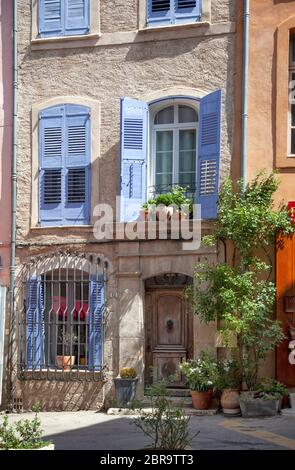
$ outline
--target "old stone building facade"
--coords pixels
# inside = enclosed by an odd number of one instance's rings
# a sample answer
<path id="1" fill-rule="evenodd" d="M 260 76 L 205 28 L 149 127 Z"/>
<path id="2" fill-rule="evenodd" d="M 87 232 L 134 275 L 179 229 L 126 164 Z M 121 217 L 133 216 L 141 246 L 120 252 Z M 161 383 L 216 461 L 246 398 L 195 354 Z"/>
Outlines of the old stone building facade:
<path id="1" fill-rule="evenodd" d="M 113 400 L 112 380 L 122 366 L 135 366 L 140 378 L 139 397 L 143 395 L 145 381 L 150 381 L 149 367 L 153 365 L 159 378 L 175 371 L 182 358 L 196 356 L 206 347 L 215 351 L 215 327 L 201 324 L 198 319 L 185 314 L 183 287 L 192 280 L 195 265 L 207 259 L 215 263 L 225 256 L 221 248 L 184 250 L 182 239 L 161 239 L 131 240 L 119 233 L 124 223 L 139 215 L 140 204 L 159 190 L 157 185 L 170 186 L 187 182 L 182 179 L 190 174 L 191 193 L 198 193 L 201 180 L 196 173 L 212 159 L 201 160 L 206 129 L 209 134 L 207 146 L 215 145 L 214 176 L 221 179 L 230 172 L 234 125 L 233 101 L 235 60 L 236 2 L 232 0 L 209 0 L 186 2 L 174 8 L 174 2 L 148 2 L 144 0 L 95 0 L 73 2 L 75 8 L 83 10 L 82 21 L 75 23 L 64 9 L 64 2 L 18 1 L 19 43 L 17 226 L 17 262 L 15 304 L 15 366 L 10 397 L 28 410 L 38 399 L 44 409 L 96 409 Z M 125 195 L 115 239 L 97 240 L 92 229 L 98 218 L 97 204 L 108 204 L 115 210 L 119 194 Z M 202 221 L 202 232 L 210 231 L 210 219 L 215 217 L 209 202 Z M 75 356 L 68 372 L 66 365 L 59 366 L 57 354 Z M 187 152 L 184 167 L 179 159 L 181 152 Z M 105 369 L 105 380 L 101 380 L 101 367 Z M 160 162 L 161 152 L 165 154 L 166 163 Z M 141 139 L 141 145 L 136 146 L 135 139 Z"/>

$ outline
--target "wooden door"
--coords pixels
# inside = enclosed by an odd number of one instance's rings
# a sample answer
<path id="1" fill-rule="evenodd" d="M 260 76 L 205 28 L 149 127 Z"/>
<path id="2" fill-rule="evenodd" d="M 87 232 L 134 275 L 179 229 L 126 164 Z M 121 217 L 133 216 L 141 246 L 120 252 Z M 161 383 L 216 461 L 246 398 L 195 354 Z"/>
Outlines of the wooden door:
<path id="1" fill-rule="evenodd" d="M 183 386 L 182 378 L 179 372 L 179 366 L 181 362 L 191 357 L 193 352 L 192 339 L 192 315 L 187 312 L 183 298 L 183 289 L 177 290 L 158 290 L 147 292 L 146 297 L 146 379 L 148 383 L 162 379 L 169 379 L 174 375 L 174 380 L 170 386 Z"/>
<path id="2" fill-rule="evenodd" d="M 289 325 L 292 321 L 295 325 L 295 235 L 291 238 L 278 238 L 276 250 L 276 276 L 277 298 L 276 304 L 277 318 L 281 323 L 286 339 L 277 347 L 277 356 L 276 365 L 277 379 L 282 382 L 287 386 L 291 387 L 295 387 L 295 365 L 289 364 L 289 357 L 290 351 L 288 347 L 291 340 L 289 329 Z"/>

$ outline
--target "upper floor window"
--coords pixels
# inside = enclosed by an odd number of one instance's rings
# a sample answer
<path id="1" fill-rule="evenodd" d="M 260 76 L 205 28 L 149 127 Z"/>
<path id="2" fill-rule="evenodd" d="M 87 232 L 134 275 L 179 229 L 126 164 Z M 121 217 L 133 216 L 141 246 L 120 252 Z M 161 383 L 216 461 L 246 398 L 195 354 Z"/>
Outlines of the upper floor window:
<path id="1" fill-rule="evenodd" d="M 40 174 L 39 219 L 41 226 L 80 225 L 89 224 L 90 208 L 90 108 L 83 106 L 67 104 L 44 109 L 39 116 L 39 150 Z"/>
<path id="2" fill-rule="evenodd" d="M 147 20 L 148 26 L 153 26 L 169 24 L 188 23 L 192 22 L 199 21 L 201 17 L 201 0 L 147 0 Z"/>
<path id="3" fill-rule="evenodd" d="M 295 41 L 295 35 L 293 34 L 290 38 L 290 43 L 289 66 L 289 71 L 290 89 L 292 96 L 290 102 L 289 125 L 290 130 L 289 133 L 289 152 L 291 155 L 295 155 L 295 98 Z"/>
<path id="4" fill-rule="evenodd" d="M 149 180 L 152 184 L 149 187 L 149 193 L 154 193 L 158 194 L 167 192 L 175 185 L 179 185 L 186 188 L 190 194 L 194 194 L 196 186 L 196 161 L 197 143 L 198 113 L 196 108 L 180 103 L 168 106 L 156 112 L 152 127 L 152 142 L 151 163 L 150 168 L 151 172 Z"/>
<path id="5" fill-rule="evenodd" d="M 89 0 L 39 0 L 39 33 L 40 37 L 49 37 L 68 36 L 83 35 L 89 33 L 90 21 Z"/>
<path id="6" fill-rule="evenodd" d="M 138 100 L 127 98 L 122 99 L 121 106 L 121 212 L 120 217 L 122 221 L 138 220 L 142 204 L 154 193 L 169 192 L 174 185 L 186 187 L 196 203 L 201 204 L 202 219 L 214 219 L 217 214 L 220 157 L 221 109 L 221 91 L 217 90 L 200 99 L 188 98 L 172 98 L 163 106 L 160 101 L 150 104 Z"/>

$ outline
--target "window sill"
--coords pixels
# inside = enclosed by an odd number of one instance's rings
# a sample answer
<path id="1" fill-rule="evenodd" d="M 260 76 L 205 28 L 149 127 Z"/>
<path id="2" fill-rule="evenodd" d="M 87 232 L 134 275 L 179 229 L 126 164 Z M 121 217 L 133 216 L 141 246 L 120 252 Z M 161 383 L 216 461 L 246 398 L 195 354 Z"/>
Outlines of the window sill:
<path id="1" fill-rule="evenodd" d="M 70 371 L 66 371 L 50 368 L 49 369 L 33 370 L 28 369 L 24 369 L 20 370 L 19 374 L 19 378 L 22 380 L 62 381 L 84 381 L 105 382 L 104 372 L 85 369 L 73 369 Z"/>
<path id="2" fill-rule="evenodd" d="M 35 226 L 30 228 L 31 233 L 40 233 L 54 230 L 56 231 L 60 231 L 62 232 L 72 230 L 74 231 L 93 232 L 94 225 L 74 225 L 60 226 L 56 226 L 52 225 L 54 226 Z"/>
<path id="3" fill-rule="evenodd" d="M 31 39 L 31 50 L 41 50 L 51 48 L 49 49 L 56 48 L 62 48 L 73 47 L 73 43 L 79 47 L 87 47 L 95 45 L 97 41 L 101 35 L 98 33 L 92 33 L 92 34 L 73 36 L 52 37 Z"/>
<path id="4" fill-rule="evenodd" d="M 208 28 L 211 26 L 210 22 L 206 21 L 198 21 L 200 22 L 189 23 L 185 23 L 173 24 L 163 25 L 147 26 L 138 30 L 139 33 L 149 33 L 157 31 L 174 31 L 193 28 L 199 28 L 204 27 Z"/>

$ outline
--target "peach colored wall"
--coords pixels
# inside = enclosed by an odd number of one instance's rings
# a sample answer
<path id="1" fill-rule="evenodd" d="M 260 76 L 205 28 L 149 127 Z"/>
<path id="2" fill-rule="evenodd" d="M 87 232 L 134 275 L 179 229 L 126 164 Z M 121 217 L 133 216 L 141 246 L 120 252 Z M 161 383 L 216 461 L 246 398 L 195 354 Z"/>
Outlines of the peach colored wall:
<path id="1" fill-rule="evenodd" d="M 0 96 L 0 255 L 2 259 L 3 269 L 0 273 L 0 283 L 9 284 L 10 252 L 11 228 L 11 166 L 12 144 L 12 46 L 12 1 L 0 0 Z"/>
<path id="2" fill-rule="evenodd" d="M 286 51 L 277 50 L 277 30 L 279 25 L 295 14 L 294 1 L 282 0 L 252 0 L 250 4 L 250 47 L 248 116 L 248 156 L 247 175 L 249 180 L 255 176 L 258 171 L 265 168 L 271 170 L 277 167 L 276 140 L 278 133 L 277 126 L 287 126 L 287 108 L 284 114 L 284 119 L 277 119 L 276 104 L 277 81 L 281 79 L 279 75 L 286 76 L 287 70 L 277 70 L 277 57 Z M 295 200 L 295 168 L 278 168 L 281 185 L 276 197 L 277 202 L 283 199 L 286 201 Z M 295 158 L 290 165 L 294 166 Z M 287 82 L 281 86 L 288 86 Z"/>

